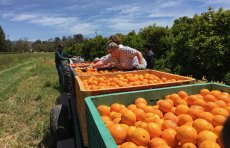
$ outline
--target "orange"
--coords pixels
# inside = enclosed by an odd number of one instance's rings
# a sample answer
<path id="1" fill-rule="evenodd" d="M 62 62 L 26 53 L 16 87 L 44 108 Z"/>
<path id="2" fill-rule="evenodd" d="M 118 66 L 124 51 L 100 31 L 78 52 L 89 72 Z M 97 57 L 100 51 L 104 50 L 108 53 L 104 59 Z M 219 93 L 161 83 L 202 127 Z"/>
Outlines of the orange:
<path id="1" fill-rule="evenodd" d="M 127 142 L 123 143 L 120 147 L 121 148 L 137 148 L 137 145 L 131 142 Z"/>
<path id="2" fill-rule="evenodd" d="M 164 120 L 170 120 L 176 123 L 177 125 L 179 120 L 178 117 L 176 115 L 171 112 L 167 112 L 169 113 L 165 113 L 164 116 Z"/>
<path id="3" fill-rule="evenodd" d="M 204 100 L 207 102 L 215 102 L 216 100 L 215 96 L 211 95 L 212 94 L 208 94 L 204 96 Z"/>
<path id="4" fill-rule="evenodd" d="M 190 142 L 194 144 L 196 143 L 197 133 L 197 132 L 192 126 L 188 125 L 183 125 L 179 127 L 177 131 L 177 137 L 180 142 L 182 145 L 186 143 Z"/>
<path id="5" fill-rule="evenodd" d="M 171 95 L 169 98 L 170 99 L 174 102 L 178 99 L 182 99 L 181 98 L 178 94 L 174 93 L 172 94 Z"/>
<path id="6" fill-rule="evenodd" d="M 189 114 L 193 119 L 194 121 L 199 115 L 200 114 L 205 111 L 204 110 L 201 106 L 200 106 L 195 105 L 191 106 L 187 112 L 187 114 Z"/>
<path id="7" fill-rule="evenodd" d="M 223 126 L 221 125 L 217 126 L 214 128 L 214 132 L 218 137 L 221 132 L 223 128 Z"/>
<path id="8" fill-rule="evenodd" d="M 220 107 L 224 108 L 228 105 L 222 100 L 217 100 L 215 103 Z"/>
<path id="9" fill-rule="evenodd" d="M 131 110 L 127 110 L 121 113 L 121 121 L 119 122 L 126 124 L 130 126 L 135 124 L 134 123 L 136 122 L 136 116 Z"/>
<path id="10" fill-rule="evenodd" d="M 135 122 L 134 126 L 138 128 L 148 129 L 147 128 L 147 123 L 146 123 L 142 121 L 138 121 L 136 122 Z"/>
<path id="11" fill-rule="evenodd" d="M 175 110 L 175 114 L 178 115 L 184 114 L 187 113 L 188 109 L 189 111 L 189 107 L 187 105 L 181 104 L 182 105 L 178 105 Z"/>
<path id="12" fill-rule="evenodd" d="M 147 103 L 146 99 L 139 97 L 141 98 L 137 98 L 135 101 L 135 103 L 136 105 L 140 103 L 143 103 L 147 105 Z"/>
<path id="13" fill-rule="evenodd" d="M 110 111 L 110 107 L 105 105 L 99 105 L 97 108 L 98 111 L 101 116 L 109 116 Z"/>
<path id="14" fill-rule="evenodd" d="M 148 143 L 150 148 L 155 148 L 159 146 L 166 145 L 167 145 L 166 141 L 164 139 L 157 137 L 153 138 L 148 142 L 150 143 Z"/>
<path id="15" fill-rule="evenodd" d="M 111 111 L 113 112 L 110 112 L 109 116 L 111 120 L 114 120 L 116 118 L 120 118 L 121 116 L 121 114 L 117 112 Z"/>
<path id="16" fill-rule="evenodd" d="M 230 116 L 229 115 L 229 113 L 226 109 L 219 107 L 218 107 L 214 109 L 210 112 L 214 115 L 222 115 L 226 117 Z"/>
<path id="17" fill-rule="evenodd" d="M 114 111 L 117 112 L 118 112 L 122 109 L 121 104 L 117 103 L 115 103 L 111 105 L 110 108 L 110 112 Z"/>
<path id="18" fill-rule="evenodd" d="M 144 109 L 144 110 L 146 113 L 151 112 L 154 110 L 152 106 L 147 105 Z"/>
<path id="19" fill-rule="evenodd" d="M 151 122 L 155 122 L 161 118 L 156 114 L 150 113 L 146 113 L 145 117 L 144 122 L 148 123 Z"/>
<path id="20" fill-rule="evenodd" d="M 202 142 L 199 146 L 199 148 L 222 148 L 215 142 L 210 140 L 206 140 Z"/>
<path id="21" fill-rule="evenodd" d="M 218 98 L 218 96 L 220 96 L 222 94 L 221 91 L 217 90 L 213 90 L 209 93 L 212 95 L 216 98 Z"/>
<path id="22" fill-rule="evenodd" d="M 178 94 L 183 100 L 185 98 L 188 97 L 188 95 L 186 91 L 179 91 Z"/>
<path id="23" fill-rule="evenodd" d="M 112 121 L 111 120 L 109 116 L 101 116 L 101 118 L 104 123 L 108 121 Z"/>
<path id="24" fill-rule="evenodd" d="M 163 114 L 159 109 L 155 109 L 151 112 L 154 114 L 156 114 L 161 118 L 163 118 Z"/>
<path id="25" fill-rule="evenodd" d="M 136 128 L 135 126 L 129 126 L 126 130 L 126 141 L 130 141 L 130 136 L 131 136 L 133 132 Z"/>
<path id="26" fill-rule="evenodd" d="M 187 105 L 187 102 L 185 100 L 181 99 L 176 99 L 175 102 L 175 106 L 177 106 L 181 104 Z"/>
<path id="27" fill-rule="evenodd" d="M 226 117 L 222 115 L 215 115 L 213 118 L 212 123 L 214 126 L 217 126 L 222 125 L 220 126 L 224 125 L 225 120 L 226 122 Z"/>
<path id="28" fill-rule="evenodd" d="M 149 133 L 144 129 L 140 128 L 136 128 L 132 133 L 130 137 L 131 142 L 132 142 L 138 145 L 139 146 L 145 146 L 149 143 L 148 142 L 150 139 Z"/>
<path id="29" fill-rule="evenodd" d="M 219 96 L 218 95 L 217 100 L 221 100 L 227 103 L 230 103 L 230 96 L 222 94 L 222 95 Z"/>
<path id="30" fill-rule="evenodd" d="M 126 124 L 120 124 L 126 131 L 129 126 Z"/>
<path id="31" fill-rule="evenodd" d="M 112 136 L 117 144 L 121 144 L 125 141 L 126 135 L 126 130 L 119 124 L 114 124 L 110 126 L 109 125 L 109 130 Z"/>
<path id="32" fill-rule="evenodd" d="M 164 145 L 160 145 L 154 148 L 172 148 L 166 144 L 162 144 Z"/>
<path id="33" fill-rule="evenodd" d="M 203 112 L 197 116 L 200 117 L 198 118 L 204 119 L 211 123 L 214 116 L 214 115 L 209 112 Z"/>
<path id="34" fill-rule="evenodd" d="M 190 95 L 189 97 L 188 95 L 186 102 L 187 100 L 187 103 L 189 106 L 194 104 L 192 103 L 197 99 L 199 98 L 195 95 Z"/>
<path id="35" fill-rule="evenodd" d="M 176 107 L 172 107 L 171 112 L 175 114 Z"/>
<path id="36" fill-rule="evenodd" d="M 147 105 L 144 103 L 139 103 L 135 105 L 137 106 L 136 107 L 144 110 L 145 109 Z"/>
<path id="37" fill-rule="evenodd" d="M 230 105 L 226 106 L 225 108 L 229 113 L 230 115 Z"/>
<path id="38" fill-rule="evenodd" d="M 170 128 L 177 130 L 176 129 L 178 128 L 176 123 L 174 121 L 170 120 L 164 120 L 162 126 L 162 130 L 164 130 Z"/>
<path id="39" fill-rule="evenodd" d="M 145 118 L 145 112 L 141 109 L 138 108 L 134 110 L 133 111 L 136 116 L 136 120 L 139 121 L 143 121 Z"/>
<path id="40" fill-rule="evenodd" d="M 172 95 L 166 95 L 164 99 L 170 99 L 170 96 Z"/>
<path id="41" fill-rule="evenodd" d="M 149 123 L 147 125 L 147 130 L 150 136 L 150 138 L 159 137 L 161 134 L 162 133 L 161 128 L 159 125 L 153 122 Z"/>
<path id="42" fill-rule="evenodd" d="M 213 131 L 214 129 L 213 125 L 206 120 L 204 119 L 196 119 L 195 121 L 194 119 L 192 126 L 196 129 L 197 133 L 200 133 L 201 131 L 208 130 Z"/>
<path id="43" fill-rule="evenodd" d="M 153 105 L 153 109 L 156 110 L 154 109 L 158 109 L 158 105 Z"/>
<path id="44" fill-rule="evenodd" d="M 173 128 L 169 128 L 165 130 L 164 130 L 161 135 L 161 138 L 165 140 L 167 144 L 171 147 L 175 147 L 178 143 L 178 139 L 177 141 L 176 134 L 177 134 L 176 130 L 172 129 Z"/>
<path id="45" fill-rule="evenodd" d="M 104 122 L 107 128 L 110 128 L 108 127 L 114 124 L 114 122 L 112 121 L 108 121 Z"/>
<path id="46" fill-rule="evenodd" d="M 225 95 L 230 96 L 228 92 L 222 92 L 222 95 Z"/>
<path id="47" fill-rule="evenodd" d="M 204 97 L 200 94 L 194 94 L 200 99 L 204 99 Z"/>
<path id="48" fill-rule="evenodd" d="M 173 100 L 169 99 L 165 99 L 165 100 L 170 102 L 172 105 L 173 107 L 174 105 L 174 104 Z"/>
<path id="49" fill-rule="evenodd" d="M 113 122 L 116 124 L 120 123 L 121 118 L 119 117 L 115 118 L 114 117 Z"/>
<path id="50" fill-rule="evenodd" d="M 183 144 L 181 148 L 198 148 L 192 143 L 188 142 L 188 143 Z"/>
<path id="51" fill-rule="evenodd" d="M 210 93 L 211 92 L 207 89 L 201 89 L 200 92 L 201 95 L 204 96 Z"/>
<path id="52" fill-rule="evenodd" d="M 130 104 L 127 108 L 130 110 L 135 111 L 133 110 L 137 109 L 137 108 L 135 104 Z"/>
<path id="53" fill-rule="evenodd" d="M 169 101 L 163 100 L 159 102 L 159 110 L 161 110 L 163 112 L 170 112 L 171 111 L 173 106 L 172 105 Z"/>
<path id="54" fill-rule="evenodd" d="M 178 116 L 178 120 L 179 118 L 178 122 L 178 126 L 180 126 L 190 122 L 193 122 L 193 119 L 190 115 L 186 114 L 182 114 Z"/>
<path id="55" fill-rule="evenodd" d="M 215 133 L 214 132 L 205 130 L 205 131 L 200 132 L 197 137 L 197 143 L 199 147 L 200 143 L 201 143 L 206 140 L 210 140 L 215 142 L 217 139 L 217 137 Z"/>
<path id="56" fill-rule="evenodd" d="M 154 122 L 159 125 L 160 128 L 162 128 L 162 125 L 164 121 L 163 119 L 159 119 Z"/>
<path id="57" fill-rule="evenodd" d="M 218 107 L 218 105 L 214 102 L 207 102 L 207 103 L 204 108 L 206 111 L 210 111 L 209 112 Z"/>
<path id="58" fill-rule="evenodd" d="M 193 103 L 193 105 L 197 105 L 203 107 L 205 107 L 207 103 L 205 103 L 207 102 L 202 99 L 196 99 Z"/>

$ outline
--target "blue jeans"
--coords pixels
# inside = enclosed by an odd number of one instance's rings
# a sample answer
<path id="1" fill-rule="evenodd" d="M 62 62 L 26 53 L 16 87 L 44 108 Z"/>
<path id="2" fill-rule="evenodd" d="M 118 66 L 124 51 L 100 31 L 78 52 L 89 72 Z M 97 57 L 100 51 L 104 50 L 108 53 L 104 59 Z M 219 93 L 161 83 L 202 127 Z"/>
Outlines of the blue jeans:
<path id="1" fill-rule="evenodd" d="M 62 69 L 62 65 L 60 64 L 56 64 L 56 66 L 58 73 L 59 79 L 59 83 L 61 90 L 63 87 L 63 80 Z"/>

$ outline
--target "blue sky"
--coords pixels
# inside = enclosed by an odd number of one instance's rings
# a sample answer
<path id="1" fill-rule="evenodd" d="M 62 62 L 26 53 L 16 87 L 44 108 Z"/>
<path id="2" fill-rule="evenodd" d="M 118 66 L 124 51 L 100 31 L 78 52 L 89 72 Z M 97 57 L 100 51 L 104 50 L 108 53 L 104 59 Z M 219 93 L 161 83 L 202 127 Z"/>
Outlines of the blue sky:
<path id="1" fill-rule="evenodd" d="M 96 30 L 98 35 L 109 36 L 116 33 L 121 33 L 126 34 L 134 29 L 137 33 L 142 28 L 154 24 L 161 26 L 170 26 L 173 24 L 173 20 L 182 16 L 187 16 L 191 17 L 195 14 L 199 14 L 207 11 L 208 7 L 210 6 L 217 10 L 221 7 L 225 9 L 230 9 L 230 0 L 122 0 L 56 0 L 0 0 L 0 23 L 5 33 L 9 38 L 11 40 L 16 40 L 20 38 L 26 38 L 29 40 L 34 41 L 38 39 L 45 40 L 56 37 L 69 36 L 80 33 L 84 35 L 84 37 L 94 37 Z"/>

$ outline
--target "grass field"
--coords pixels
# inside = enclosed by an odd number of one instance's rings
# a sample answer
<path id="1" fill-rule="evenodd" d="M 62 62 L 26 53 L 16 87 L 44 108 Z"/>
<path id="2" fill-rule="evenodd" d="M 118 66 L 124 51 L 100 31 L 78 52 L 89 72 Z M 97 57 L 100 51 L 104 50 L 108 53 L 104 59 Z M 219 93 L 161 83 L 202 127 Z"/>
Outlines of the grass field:
<path id="1" fill-rule="evenodd" d="M 49 116 L 50 110 L 55 103 L 57 99 L 60 94 L 58 87 L 58 81 L 57 74 L 54 63 L 54 53 L 27 53 L 23 54 L 0 54 L 0 123 L 0 147 L 50 147 Z"/>

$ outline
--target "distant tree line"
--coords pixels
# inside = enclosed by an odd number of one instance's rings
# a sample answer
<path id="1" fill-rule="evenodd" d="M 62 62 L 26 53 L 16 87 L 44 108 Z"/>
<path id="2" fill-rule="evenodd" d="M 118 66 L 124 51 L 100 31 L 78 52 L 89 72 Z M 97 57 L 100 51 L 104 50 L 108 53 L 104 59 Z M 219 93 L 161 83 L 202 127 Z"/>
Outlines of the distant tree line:
<path id="1" fill-rule="evenodd" d="M 179 74 L 184 75 L 190 75 L 195 78 L 200 79 L 204 77 L 209 81 L 213 80 L 216 81 L 224 81 L 229 84 L 230 82 L 230 10 L 225 10 L 221 8 L 217 11 L 209 7 L 208 11 L 199 15 L 195 15 L 191 18 L 185 16 L 174 20 L 172 27 L 161 27 L 154 24 L 140 29 L 138 33 L 131 31 L 126 35 L 118 33 L 117 35 L 121 37 L 123 46 L 124 45 L 130 46 L 143 52 L 143 45 L 148 44 L 150 45 L 155 54 L 155 69 Z M 47 41 L 38 40 L 34 42 L 30 42 L 25 39 L 20 39 L 14 42 L 5 39 L 5 35 L 0 25 L 0 52 L 12 52 L 43 51 L 50 52 L 54 51 L 59 42 L 63 42 L 65 45 L 65 50 L 71 54 L 79 55 L 90 61 L 96 57 L 100 57 L 106 54 L 106 48 L 108 44 L 108 37 L 105 37 L 98 35 L 93 38 L 85 38 L 82 34 L 78 34 L 71 36 L 63 36 L 62 38 L 56 37 Z"/>

